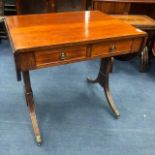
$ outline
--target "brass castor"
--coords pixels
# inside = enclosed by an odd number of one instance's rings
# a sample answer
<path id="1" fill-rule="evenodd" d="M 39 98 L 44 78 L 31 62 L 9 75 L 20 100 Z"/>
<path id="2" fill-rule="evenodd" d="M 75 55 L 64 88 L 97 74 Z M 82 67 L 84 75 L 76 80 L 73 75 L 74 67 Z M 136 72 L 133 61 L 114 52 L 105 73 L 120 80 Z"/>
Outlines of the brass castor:
<path id="1" fill-rule="evenodd" d="M 120 116 L 120 114 L 118 110 L 117 109 L 114 113 L 116 118 L 119 118 Z"/>
<path id="2" fill-rule="evenodd" d="M 37 136 L 36 137 L 36 143 L 40 146 L 42 144 L 42 140 L 40 135 L 39 135 Z"/>

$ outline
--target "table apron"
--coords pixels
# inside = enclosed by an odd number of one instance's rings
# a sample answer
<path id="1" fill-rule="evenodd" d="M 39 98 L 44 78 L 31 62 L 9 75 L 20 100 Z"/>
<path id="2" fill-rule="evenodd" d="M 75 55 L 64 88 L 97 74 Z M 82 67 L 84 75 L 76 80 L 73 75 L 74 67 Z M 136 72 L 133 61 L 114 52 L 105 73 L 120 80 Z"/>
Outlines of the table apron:
<path id="1" fill-rule="evenodd" d="M 35 50 L 28 52 L 16 53 L 15 58 L 16 68 L 17 66 L 18 70 L 23 71 L 37 69 L 41 68 L 54 66 L 66 64 L 81 61 L 88 60 L 92 59 L 97 58 L 111 57 L 121 55 L 138 52 L 140 51 L 145 38 L 141 37 L 142 38 L 127 39 L 115 41 L 110 41 L 102 42 L 94 44 L 76 46 L 61 48 L 41 50 Z"/>

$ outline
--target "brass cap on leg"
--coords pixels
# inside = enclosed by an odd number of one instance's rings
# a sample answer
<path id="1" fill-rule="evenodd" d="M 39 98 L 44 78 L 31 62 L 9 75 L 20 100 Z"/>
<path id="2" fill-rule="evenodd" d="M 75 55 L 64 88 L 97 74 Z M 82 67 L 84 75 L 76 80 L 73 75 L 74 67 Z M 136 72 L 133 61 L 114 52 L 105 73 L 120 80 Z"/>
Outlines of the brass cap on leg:
<path id="1" fill-rule="evenodd" d="M 117 110 L 114 112 L 117 119 L 118 117 L 119 119 L 120 115 L 119 111 L 117 111 Z"/>
<path id="2" fill-rule="evenodd" d="M 40 135 L 36 136 L 36 141 L 38 145 L 41 145 L 42 141 L 42 139 Z"/>

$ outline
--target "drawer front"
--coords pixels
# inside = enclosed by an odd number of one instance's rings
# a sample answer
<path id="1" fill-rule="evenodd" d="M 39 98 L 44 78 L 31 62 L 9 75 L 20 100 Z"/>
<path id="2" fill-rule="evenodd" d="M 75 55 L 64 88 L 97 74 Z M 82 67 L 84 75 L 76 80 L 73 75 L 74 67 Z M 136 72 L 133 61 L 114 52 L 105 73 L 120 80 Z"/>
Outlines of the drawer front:
<path id="1" fill-rule="evenodd" d="M 60 49 L 51 50 L 41 51 L 35 52 L 36 67 L 37 66 L 38 66 L 46 64 L 58 63 L 62 63 L 68 61 L 77 60 L 86 58 L 86 47 L 68 47 L 70 48 Z"/>
<path id="2" fill-rule="evenodd" d="M 58 49 L 45 50 L 26 52 L 28 53 L 23 53 L 16 55 L 15 56 L 16 64 L 18 69 L 23 70 L 28 70 L 45 67 L 55 66 L 55 65 L 71 63 L 73 62 L 95 58 L 99 58 L 115 56 L 119 55 L 132 53 L 135 52 L 139 52 L 141 49 L 142 43 L 144 42 L 144 38 L 137 38 L 129 40 L 112 41 L 109 41 L 101 43 L 87 45 L 81 46 L 70 47 Z"/>
<path id="3" fill-rule="evenodd" d="M 133 42 L 132 48 L 132 52 L 140 52 L 141 49 L 142 51 L 142 43 L 144 42 L 144 38 L 137 38 L 139 39 L 135 39 Z"/>
<path id="4" fill-rule="evenodd" d="M 112 43 L 106 42 L 108 43 L 100 43 L 92 46 L 92 57 L 104 55 L 111 56 L 119 54 L 126 52 L 127 53 L 131 51 L 132 47 L 132 40 L 124 40 L 120 41 L 116 41 Z"/>

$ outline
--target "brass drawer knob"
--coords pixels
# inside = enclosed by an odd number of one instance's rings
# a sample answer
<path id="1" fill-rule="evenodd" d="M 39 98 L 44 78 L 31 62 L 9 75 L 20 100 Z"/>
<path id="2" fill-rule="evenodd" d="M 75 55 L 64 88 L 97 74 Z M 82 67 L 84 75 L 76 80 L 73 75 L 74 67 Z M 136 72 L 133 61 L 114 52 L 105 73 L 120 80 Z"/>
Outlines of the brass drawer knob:
<path id="1" fill-rule="evenodd" d="M 67 57 L 65 52 L 60 52 L 60 60 L 65 60 Z"/>
<path id="2" fill-rule="evenodd" d="M 113 44 L 109 49 L 110 52 L 115 52 L 116 48 L 115 44 Z"/>

